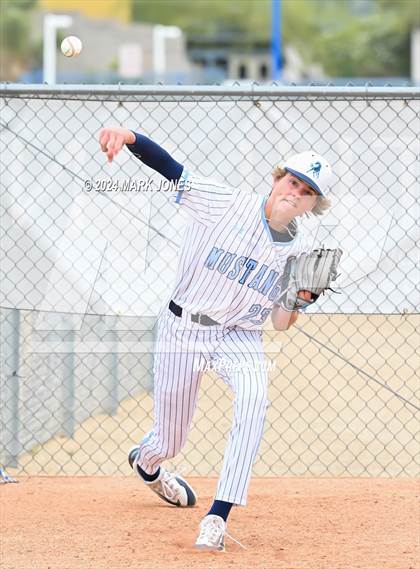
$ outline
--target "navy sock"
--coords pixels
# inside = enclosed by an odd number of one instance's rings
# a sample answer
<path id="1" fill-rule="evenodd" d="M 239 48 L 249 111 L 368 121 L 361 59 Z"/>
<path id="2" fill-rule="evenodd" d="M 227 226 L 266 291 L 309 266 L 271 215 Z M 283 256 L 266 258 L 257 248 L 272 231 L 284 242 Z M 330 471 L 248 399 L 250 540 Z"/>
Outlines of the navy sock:
<path id="1" fill-rule="evenodd" d="M 221 517 L 226 522 L 233 504 L 233 503 L 217 500 L 215 500 L 212 506 L 207 515 L 216 515 Z"/>
<path id="2" fill-rule="evenodd" d="M 147 474 L 145 471 L 143 471 L 137 464 L 137 468 L 142 478 L 147 482 L 152 482 L 157 479 L 160 473 L 160 466 L 157 471 L 157 472 L 152 475 Z"/>

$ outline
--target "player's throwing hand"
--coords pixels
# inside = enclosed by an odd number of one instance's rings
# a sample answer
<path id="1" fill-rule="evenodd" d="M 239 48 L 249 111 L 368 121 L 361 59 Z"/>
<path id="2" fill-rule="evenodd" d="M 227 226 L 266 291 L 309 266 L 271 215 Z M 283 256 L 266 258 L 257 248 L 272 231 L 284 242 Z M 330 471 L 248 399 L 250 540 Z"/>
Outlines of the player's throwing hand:
<path id="1" fill-rule="evenodd" d="M 136 139 L 133 132 L 123 127 L 112 127 L 110 128 L 105 128 L 100 131 L 99 140 L 102 151 L 107 154 L 108 161 L 111 162 L 125 144 L 133 144 Z"/>

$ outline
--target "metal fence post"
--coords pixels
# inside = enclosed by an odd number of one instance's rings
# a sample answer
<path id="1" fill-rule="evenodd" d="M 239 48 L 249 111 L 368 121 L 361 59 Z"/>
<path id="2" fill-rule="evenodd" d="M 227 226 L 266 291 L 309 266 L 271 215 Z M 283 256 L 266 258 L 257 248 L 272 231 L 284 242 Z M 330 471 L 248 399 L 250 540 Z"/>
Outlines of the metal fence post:
<path id="1" fill-rule="evenodd" d="M 118 348 L 118 333 L 116 329 L 117 317 L 112 316 L 108 318 L 105 318 L 106 330 L 104 337 L 109 347 L 109 350 L 104 359 L 107 365 L 106 366 L 109 370 L 107 385 L 107 392 L 104 398 L 102 407 L 106 413 L 112 416 L 116 414 L 119 405 L 118 394 L 118 363 L 119 359 Z"/>
<path id="2" fill-rule="evenodd" d="M 20 423 L 19 414 L 19 391 L 20 387 L 19 382 L 20 378 L 19 374 L 20 360 L 20 311 L 17 309 L 13 309 L 7 312 L 4 324 L 4 333 L 3 344 L 5 368 L 4 366 L 5 386 L 4 393 L 1 395 L 2 403 L 5 452 L 4 461 L 5 466 L 17 467 L 20 449 L 19 430 Z"/>
<path id="3" fill-rule="evenodd" d="M 75 392 L 74 374 L 75 370 L 74 359 L 74 344 L 75 334 L 74 330 L 69 330 L 64 335 L 63 340 L 65 343 L 65 351 L 63 357 L 63 374 L 62 397 L 63 405 L 62 428 L 63 435 L 70 438 L 74 436 L 75 422 L 74 414 L 75 410 Z"/>

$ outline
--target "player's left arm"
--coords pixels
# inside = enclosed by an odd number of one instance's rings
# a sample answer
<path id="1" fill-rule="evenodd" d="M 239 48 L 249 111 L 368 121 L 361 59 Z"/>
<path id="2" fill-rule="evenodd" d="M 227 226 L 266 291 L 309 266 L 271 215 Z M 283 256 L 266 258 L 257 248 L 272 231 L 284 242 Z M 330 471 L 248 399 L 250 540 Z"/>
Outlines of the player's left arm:
<path id="1" fill-rule="evenodd" d="M 274 328 L 278 331 L 285 331 L 295 324 L 297 320 L 299 315 L 299 311 L 294 311 L 292 312 L 282 309 L 280 305 L 274 305 L 272 310 L 271 317 Z M 299 296 L 305 300 L 309 301 L 311 298 L 311 293 L 308 291 L 301 290 L 303 291 L 299 291 Z"/>

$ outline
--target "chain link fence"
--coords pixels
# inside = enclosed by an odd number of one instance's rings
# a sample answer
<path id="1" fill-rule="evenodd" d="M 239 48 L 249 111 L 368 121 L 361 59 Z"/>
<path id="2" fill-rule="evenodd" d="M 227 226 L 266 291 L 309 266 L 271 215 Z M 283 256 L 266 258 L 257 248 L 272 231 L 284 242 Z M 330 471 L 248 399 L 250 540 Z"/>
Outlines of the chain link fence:
<path id="1" fill-rule="evenodd" d="M 418 352 L 419 306 L 418 194 L 419 170 L 419 91 L 411 88 L 249 87 L 23 86 L 3 85 L 1 92 L 1 435 L 0 464 L 15 474 L 128 474 L 127 451 L 151 427 L 153 342 L 156 319 L 170 292 L 183 225 L 171 188 L 126 150 L 110 165 L 100 151 L 97 135 L 101 127 L 120 124 L 148 135 L 194 171 L 223 181 L 243 191 L 269 193 L 272 168 L 292 153 L 312 148 L 328 157 L 335 173 L 332 209 L 322 218 L 303 220 L 317 244 L 344 248 L 338 294 L 326 296 L 286 333 L 265 328 L 265 343 L 270 380 L 270 400 L 264 436 L 254 471 L 257 475 L 376 476 L 416 476 L 419 472 Z M 231 395 L 212 370 L 203 379 L 199 404 L 188 443 L 172 466 L 184 474 L 213 475 L 219 472 L 230 422 Z"/>

